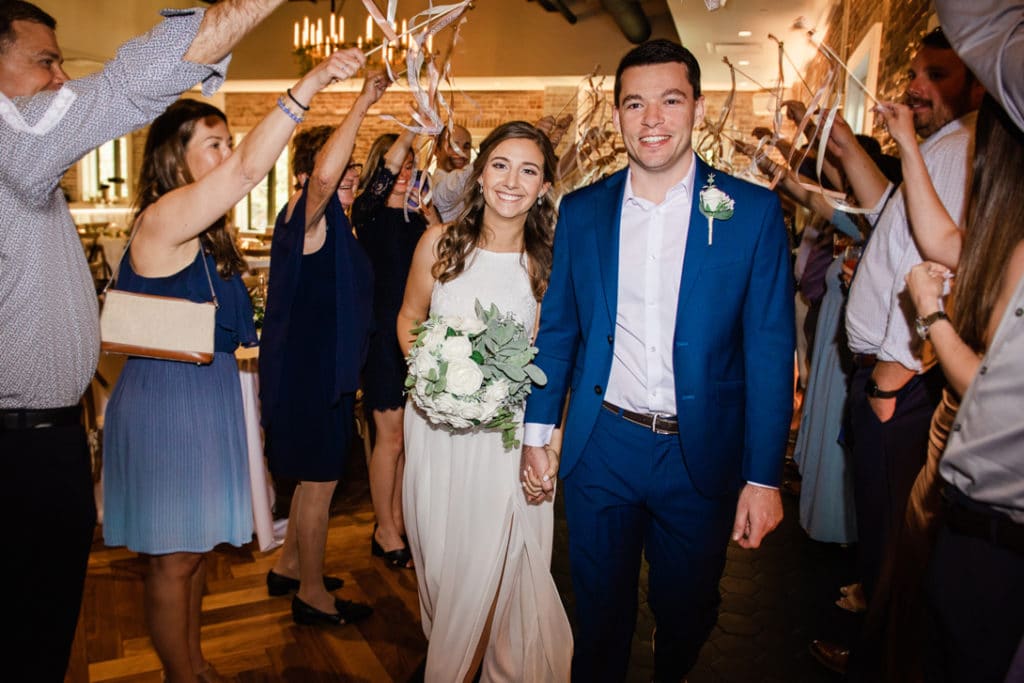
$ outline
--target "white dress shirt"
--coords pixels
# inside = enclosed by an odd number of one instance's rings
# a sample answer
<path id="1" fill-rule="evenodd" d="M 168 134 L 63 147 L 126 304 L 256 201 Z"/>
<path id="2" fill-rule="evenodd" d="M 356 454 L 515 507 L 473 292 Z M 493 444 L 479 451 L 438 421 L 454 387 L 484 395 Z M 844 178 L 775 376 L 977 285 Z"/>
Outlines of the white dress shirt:
<path id="1" fill-rule="evenodd" d="M 617 294 L 616 327 L 612 364 L 606 392 L 606 401 L 628 410 L 672 416 L 676 414 L 672 351 L 679 289 L 690 218 L 696 163 L 691 161 L 690 168 L 681 181 L 668 190 L 663 201 L 657 204 L 636 195 L 632 189 L 632 172 L 627 175 L 621 213 Z"/>
<path id="2" fill-rule="evenodd" d="M 898 187 L 895 193 L 881 211 L 852 283 L 846 313 L 846 326 L 850 348 L 854 353 L 875 355 L 879 360 L 894 361 L 916 374 L 922 372 L 921 342 L 914 328 L 915 309 L 906 290 L 905 275 L 923 260 L 912 235 L 903 193 Z M 976 112 L 949 123 L 922 143 L 921 152 L 938 195 L 950 216 L 962 227 L 968 190 L 970 162 Z M 883 197 L 893 188 L 890 184 Z"/>
<path id="3" fill-rule="evenodd" d="M 607 401 L 627 410 L 668 415 L 676 415 L 673 371 L 671 354 L 683 261 L 690 218 L 696 163 L 692 158 L 689 170 L 681 181 L 668 190 L 663 201 L 657 204 L 637 196 L 632 189 L 632 171 L 627 173 L 620 217 L 616 326 L 612 365 L 606 391 Z M 538 446 L 549 444 L 554 425 L 527 423 L 524 428 L 524 444 Z"/>

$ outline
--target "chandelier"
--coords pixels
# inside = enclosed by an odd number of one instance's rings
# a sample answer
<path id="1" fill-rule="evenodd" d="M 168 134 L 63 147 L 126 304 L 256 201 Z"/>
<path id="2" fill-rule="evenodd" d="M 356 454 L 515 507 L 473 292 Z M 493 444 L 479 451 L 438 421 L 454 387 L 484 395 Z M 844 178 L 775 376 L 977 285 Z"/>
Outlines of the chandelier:
<path id="1" fill-rule="evenodd" d="M 400 37 L 399 42 L 389 41 L 374 26 L 373 18 L 367 15 L 364 33 L 355 36 L 355 40 L 346 40 L 345 18 L 337 14 L 334 0 L 332 0 L 327 24 L 322 17 L 312 20 L 307 16 L 293 24 L 292 50 L 299 64 L 300 75 L 304 75 L 319 63 L 336 51 L 355 47 L 363 50 L 367 57 L 367 64 L 403 62 L 410 45 L 407 19 L 393 22 L 392 28 Z M 431 54 L 433 38 L 429 36 L 426 42 L 427 52 Z"/>

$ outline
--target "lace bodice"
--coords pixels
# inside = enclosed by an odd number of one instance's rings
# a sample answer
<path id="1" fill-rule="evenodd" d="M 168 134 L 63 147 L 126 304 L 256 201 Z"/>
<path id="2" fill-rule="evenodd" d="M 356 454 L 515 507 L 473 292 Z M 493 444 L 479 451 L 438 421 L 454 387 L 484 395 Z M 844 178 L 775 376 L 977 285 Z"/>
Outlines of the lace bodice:
<path id="1" fill-rule="evenodd" d="M 432 291 L 430 313 L 441 315 L 473 316 L 476 299 L 485 307 L 495 304 L 502 313 L 510 312 L 523 323 L 528 335 L 533 337 L 536 320 L 537 303 L 533 296 L 526 266 L 526 255 L 518 253 L 502 253 L 476 249 L 468 258 L 465 270 L 455 279 L 446 283 L 435 282 Z"/>

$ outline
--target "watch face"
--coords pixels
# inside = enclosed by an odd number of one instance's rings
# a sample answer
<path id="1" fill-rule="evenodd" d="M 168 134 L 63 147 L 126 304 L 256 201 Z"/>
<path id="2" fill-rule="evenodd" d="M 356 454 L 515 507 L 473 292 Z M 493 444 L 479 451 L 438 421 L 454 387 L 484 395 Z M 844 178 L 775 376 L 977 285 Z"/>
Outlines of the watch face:
<path id="1" fill-rule="evenodd" d="M 928 335 L 928 326 L 922 318 L 918 317 L 915 323 L 917 333 L 922 340 L 926 340 Z"/>

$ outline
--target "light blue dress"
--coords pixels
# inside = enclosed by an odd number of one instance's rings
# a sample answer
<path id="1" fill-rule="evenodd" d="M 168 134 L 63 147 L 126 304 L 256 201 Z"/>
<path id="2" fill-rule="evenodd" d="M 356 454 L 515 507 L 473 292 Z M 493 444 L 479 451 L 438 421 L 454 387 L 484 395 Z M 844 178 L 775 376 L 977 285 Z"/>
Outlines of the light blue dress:
<path id="1" fill-rule="evenodd" d="M 104 542 L 109 546 L 125 546 L 139 553 L 204 552 L 225 541 L 238 547 L 252 541 L 253 518 L 240 383 L 234 351 L 240 343 L 250 346 L 256 343 L 251 304 L 239 275 L 227 280 L 218 277 L 213 257 L 206 257 L 219 305 L 216 315 L 215 359 L 208 365 L 134 357 L 128 359 L 107 405 L 104 429 Z M 176 274 L 161 278 L 145 278 L 132 271 L 129 258 L 123 258 L 116 287 L 123 290 L 208 301 L 212 298 L 199 251 L 191 265 Z"/>
<path id="2" fill-rule="evenodd" d="M 829 267 L 825 275 L 826 288 L 819 313 L 808 383 L 803 400 L 803 409 L 794 454 L 802 479 L 799 505 L 801 525 L 812 539 L 823 542 L 851 543 L 857 540 L 852 488 L 852 472 L 847 455 L 839 441 L 848 387 L 848 375 L 843 366 L 840 351 L 846 344 L 843 322 L 845 306 L 840 279 L 843 259 L 837 257 Z"/>

